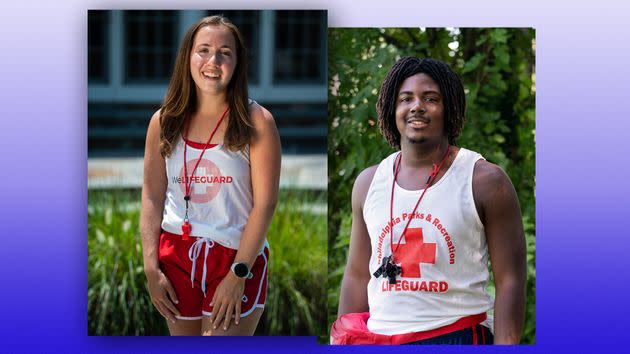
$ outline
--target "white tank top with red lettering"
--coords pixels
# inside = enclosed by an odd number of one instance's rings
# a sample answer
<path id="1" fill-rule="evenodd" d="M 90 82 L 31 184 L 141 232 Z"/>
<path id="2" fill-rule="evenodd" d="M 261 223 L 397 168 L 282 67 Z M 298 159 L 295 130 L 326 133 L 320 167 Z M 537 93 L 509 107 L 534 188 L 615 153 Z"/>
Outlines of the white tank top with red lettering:
<path id="1" fill-rule="evenodd" d="M 192 236 L 209 238 L 228 248 L 238 249 L 241 236 L 253 206 L 253 198 L 248 144 L 243 150 L 231 152 L 221 144 L 206 149 L 192 180 L 191 197 L 188 213 Z M 161 228 L 168 232 L 181 235 L 185 211 L 185 190 L 183 161 L 184 151 L 184 139 L 180 137 L 175 145 L 171 155 L 165 159 L 168 184 Z M 188 141 L 186 145 L 187 171 L 191 174 L 205 145 Z"/>
<path id="2" fill-rule="evenodd" d="M 394 153 L 381 162 L 376 171 L 368 191 L 364 205 L 363 214 L 371 241 L 372 252 L 369 265 L 371 276 L 367 289 L 370 314 L 368 329 L 374 333 L 390 335 L 430 330 L 451 324 L 463 317 L 486 312 L 493 307 L 493 300 L 486 289 L 489 280 L 487 244 L 483 225 L 478 215 L 473 198 L 472 179 L 475 162 L 484 158 L 478 153 L 461 148 L 452 164 L 441 178 L 427 190 L 414 215 L 409 216 L 423 190 L 407 190 L 395 184 L 392 222 L 388 222 L 395 160 L 400 152 Z M 395 284 L 390 285 L 387 278 L 377 278 L 372 274 L 381 266 L 382 258 L 391 254 L 389 229 L 393 226 L 393 243 L 394 249 L 410 216 L 411 220 L 406 237 L 402 239 L 395 253 L 395 262 L 402 266 L 402 275 L 398 276 Z"/>

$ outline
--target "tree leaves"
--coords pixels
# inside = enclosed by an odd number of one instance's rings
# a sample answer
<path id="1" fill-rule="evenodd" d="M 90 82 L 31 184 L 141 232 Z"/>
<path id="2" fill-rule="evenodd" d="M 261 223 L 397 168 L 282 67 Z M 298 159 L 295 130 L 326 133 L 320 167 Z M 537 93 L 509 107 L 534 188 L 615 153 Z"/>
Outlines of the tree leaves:
<path id="1" fill-rule="evenodd" d="M 341 275 L 345 266 L 351 219 L 350 196 L 354 180 L 362 170 L 379 162 L 393 151 L 381 136 L 377 126 L 375 106 L 378 90 L 384 77 L 396 60 L 404 56 L 431 57 L 448 63 L 461 77 L 465 88 L 467 103 L 467 120 L 462 135 L 458 140 L 458 145 L 480 152 L 490 161 L 499 165 L 508 173 L 517 191 L 525 221 L 529 263 L 535 260 L 535 239 L 534 184 L 535 162 L 534 137 L 535 128 L 534 29 L 475 28 L 435 29 L 401 28 L 389 29 L 352 28 L 348 29 L 329 29 L 329 86 L 338 85 L 337 95 L 329 95 L 329 126 L 329 249 L 329 299 L 337 301 Z M 535 263 L 530 263 L 528 273 L 528 313 L 522 343 L 533 343 L 535 331 Z M 336 317 L 337 302 L 329 302 L 329 323 Z M 332 83 L 335 76 L 339 83 Z"/>

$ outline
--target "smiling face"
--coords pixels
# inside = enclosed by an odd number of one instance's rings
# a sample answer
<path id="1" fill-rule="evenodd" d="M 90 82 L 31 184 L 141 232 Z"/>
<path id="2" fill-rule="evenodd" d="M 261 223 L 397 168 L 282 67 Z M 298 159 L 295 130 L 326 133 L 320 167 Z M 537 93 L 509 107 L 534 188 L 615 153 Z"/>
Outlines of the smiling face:
<path id="1" fill-rule="evenodd" d="M 226 26 L 206 26 L 199 29 L 195 36 L 192 49 L 190 55 L 190 69 L 191 75 L 196 85 L 197 93 L 214 95 L 221 94 L 225 94 L 229 83 L 235 70 L 237 63 L 237 53 L 235 39 L 231 32 Z"/>
<path id="2" fill-rule="evenodd" d="M 418 73 L 404 80 L 398 92 L 395 110 L 396 125 L 401 137 L 401 145 L 409 143 L 415 144 L 422 143 L 429 141 L 439 142 L 439 140 L 445 138 L 444 127 L 444 113 L 443 98 L 439 86 L 429 75 L 422 73 Z"/>

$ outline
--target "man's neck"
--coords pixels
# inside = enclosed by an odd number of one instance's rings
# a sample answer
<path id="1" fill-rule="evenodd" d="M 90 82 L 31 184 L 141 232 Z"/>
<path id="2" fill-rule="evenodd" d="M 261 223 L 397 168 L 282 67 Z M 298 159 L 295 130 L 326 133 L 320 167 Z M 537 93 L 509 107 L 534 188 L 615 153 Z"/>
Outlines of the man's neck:
<path id="1" fill-rule="evenodd" d="M 444 156 L 448 148 L 449 143 L 447 137 L 434 143 L 427 141 L 419 143 L 413 143 L 406 141 L 401 141 L 402 160 L 401 163 L 407 167 L 418 168 L 429 167 L 440 162 Z"/>

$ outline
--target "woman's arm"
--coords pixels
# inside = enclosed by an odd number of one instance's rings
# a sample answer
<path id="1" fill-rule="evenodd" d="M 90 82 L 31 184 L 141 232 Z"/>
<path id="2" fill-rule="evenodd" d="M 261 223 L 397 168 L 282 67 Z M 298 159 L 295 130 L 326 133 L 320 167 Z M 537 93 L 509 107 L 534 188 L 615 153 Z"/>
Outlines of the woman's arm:
<path id="1" fill-rule="evenodd" d="M 141 225 L 142 247 L 145 274 L 147 278 L 149 291 L 153 303 L 161 314 L 167 319 L 174 322 L 176 317 L 179 313 L 173 303 L 178 301 L 175 292 L 169 281 L 160 269 L 158 259 L 159 238 L 161 231 L 161 224 L 164 206 L 167 183 L 165 162 L 159 152 L 160 132 L 159 111 L 152 116 L 149 124 L 145 146 L 144 171 L 142 192 Z"/>
<path id="2" fill-rule="evenodd" d="M 367 286 L 371 276 L 369 269 L 369 261 L 371 254 L 371 245 L 369 236 L 363 216 L 363 207 L 367 193 L 377 167 L 378 166 L 372 166 L 361 173 L 357 178 L 353 187 L 352 196 L 352 224 L 349 251 L 347 264 L 345 269 L 341 287 L 338 311 L 338 316 L 348 313 L 365 312 L 369 311 L 367 292 Z"/>
<path id="3" fill-rule="evenodd" d="M 524 317 L 525 303 L 526 265 L 526 247 L 519 203 L 515 190 L 508 176 L 497 166 L 485 161 L 480 161 L 476 163 L 473 179 L 473 189 L 476 203 L 481 206 L 480 215 L 484 223 L 485 230 L 495 283 L 496 295 L 494 307 L 494 332 L 495 344 L 519 344 Z"/>
<path id="4" fill-rule="evenodd" d="M 253 195 L 253 206 L 246 225 L 243 231 L 235 261 L 247 264 L 250 270 L 262 247 L 272 219 L 278 199 L 281 156 L 280 138 L 272 115 L 261 106 L 254 104 L 251 109 L 251 115 L 254 126 L 255 134 L 250 146 L 250 153 L 251 175 Z M 234 273 L 230 271 L 222 281 L 215 292 L 212 303 L 218 311 L 214 311 L 213 328 L 217 328 L 223 319 L 223 328 L 226 329 L 230 326 L 231 314 L 235 313 L 235 324 L 239 324 L 241 299 L 244 289 L 245 279 L 236 277 Z"/>

